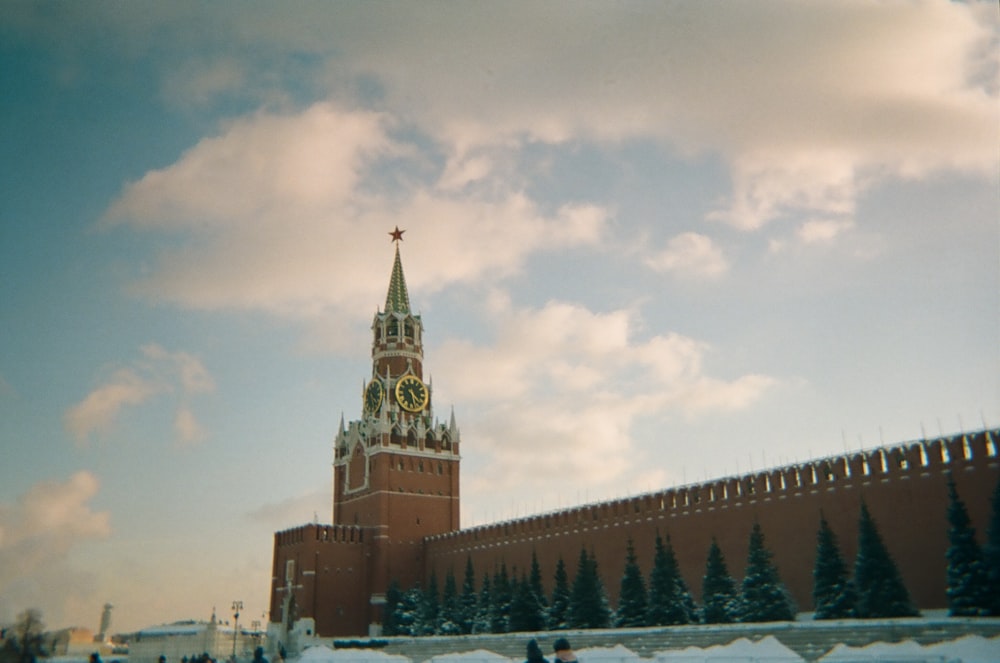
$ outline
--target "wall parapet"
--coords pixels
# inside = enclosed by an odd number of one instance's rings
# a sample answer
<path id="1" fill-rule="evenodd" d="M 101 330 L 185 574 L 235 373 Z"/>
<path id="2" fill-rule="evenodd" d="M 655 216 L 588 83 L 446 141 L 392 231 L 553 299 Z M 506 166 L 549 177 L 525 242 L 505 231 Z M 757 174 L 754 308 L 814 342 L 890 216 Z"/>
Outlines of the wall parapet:
<path id="1" fill-rule="evenodd" d="M 364 543 L 364 528 L 353 525 L 308 524 L 281 531 L 275 534 L 276 545 L 280 547 L 300 544 L 306 542 L 335 543 Z"/>
<path id="2" fill-rule="evenodd" d="M 839 455 L 817 458 L 800 463 L 639 494 L 634 496 L 597 502 L 449 532 L 427 537 L 426 541 L 446 541 L 459 546 L 474 548 L 501 542 L 574 532 L 611 521 L 622 523 L 685 514 L 704 509 L 720 509 L 752 504 L 759 500 L 780 499 L 823 490 L 831 491 L 851 487 L 862 487 L 876 481 L 885 482 L 904 480 L 916 475 L 964 470 L 1000 462 L 1000 427 L 942 437 L 912 441 Z"/>

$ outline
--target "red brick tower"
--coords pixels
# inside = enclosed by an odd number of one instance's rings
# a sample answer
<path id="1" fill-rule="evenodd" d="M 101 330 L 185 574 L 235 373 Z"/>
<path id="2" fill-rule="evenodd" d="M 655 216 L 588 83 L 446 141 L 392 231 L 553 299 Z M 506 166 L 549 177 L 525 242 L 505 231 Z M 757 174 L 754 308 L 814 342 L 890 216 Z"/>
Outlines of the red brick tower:
<path id="1" fill-rule="evenodd" d="M 376 312 L 372 325 L 372 373 L 361 395 L 363 417 L 345 426 L 342 420 L 334 445 L 333 524 L 364 528 L 368 545 L 367 582 L 372 621 L 381 621 L 379 606 L 390 582 L 396 580 L 405 588 L 423 579 L 423 539 L 427 536 L 454 531 L 459 529 L 459 432 L 452 414 L 447 424 L 434 419 L 431 385 L 423 381 L 422 318 L 411 311 L 399 249 L 403 231 L 397 229 L 391 234 L 397 245 L 384 310 Z"/>

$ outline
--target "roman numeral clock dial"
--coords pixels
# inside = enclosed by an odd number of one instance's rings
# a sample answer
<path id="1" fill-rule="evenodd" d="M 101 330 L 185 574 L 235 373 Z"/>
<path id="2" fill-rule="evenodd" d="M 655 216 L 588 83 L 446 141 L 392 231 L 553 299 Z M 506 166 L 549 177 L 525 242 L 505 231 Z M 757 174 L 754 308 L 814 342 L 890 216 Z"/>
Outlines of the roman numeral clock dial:
<path id="1" fill-rule="evenodd" d="M 418 378 L 412 375 L 408 375 L 401 378 L 397 383 L 395 389 L 396 400 L 402 408 L 410 412 L 418 412 L 426 407 L 428 400 L 428 391 L 426 385 Z"/>
<path id="2" fill-rule="evenodd" d="M 381 383 L 377 380 L 372 380 L 367 387 L 365 393 L 365 407 L 368 412 L 373 413 L 377 411 L 383 400 L 383 388 Z"/>

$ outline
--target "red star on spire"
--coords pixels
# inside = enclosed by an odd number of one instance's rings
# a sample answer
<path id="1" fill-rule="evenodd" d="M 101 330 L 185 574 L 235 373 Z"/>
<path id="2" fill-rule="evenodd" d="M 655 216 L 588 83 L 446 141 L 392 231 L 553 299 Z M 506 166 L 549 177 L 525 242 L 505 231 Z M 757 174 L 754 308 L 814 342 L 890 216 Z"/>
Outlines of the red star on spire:
<path id="1" fill-rule="evenodd" d="M 394 230 L 388 233 L 392 237 L 392 241 L 398 242 L 403 240 L 402 236 L 405 230 L 400 230 L 397 225 Z"/>

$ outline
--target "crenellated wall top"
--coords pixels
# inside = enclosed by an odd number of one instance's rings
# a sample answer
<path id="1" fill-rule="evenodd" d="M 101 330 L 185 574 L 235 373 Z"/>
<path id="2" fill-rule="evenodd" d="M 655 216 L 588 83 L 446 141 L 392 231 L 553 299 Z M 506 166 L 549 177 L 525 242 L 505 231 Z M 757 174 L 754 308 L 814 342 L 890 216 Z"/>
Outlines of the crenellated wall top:
<path id="1" fill-rule="evenodd" d="M 645 517 L 655 512 L 681 511 L 758 499 L 772 498 L 820 489 L 832 489 L 841 484 L 878 480 L 889 481 L 910 476 L 914 473 L 945 472 L 955 469 L 997 463 L 1000 457 L 1000 429 L 985 429 L 980 431 L 927 440 L 920 440 L 828 457 L 822 457 L 799 463 L 611 500 L 593 503 L 465 529 L 429 537 L 428 540 L 461 540 L 469 542 L 531 534 L 547 530 L 577 527 L 608 518 Z"/>
<path id="2" fill-rule="evenodd" d="M 312 523 L 277 532 L 275 536 L 276 545 L 280 546 L 289 545 L 295 545 L 310 541 L 321 542 L 362 543 L 364 539 L 364 528 L 356 525 L 333 525 Z"/>

